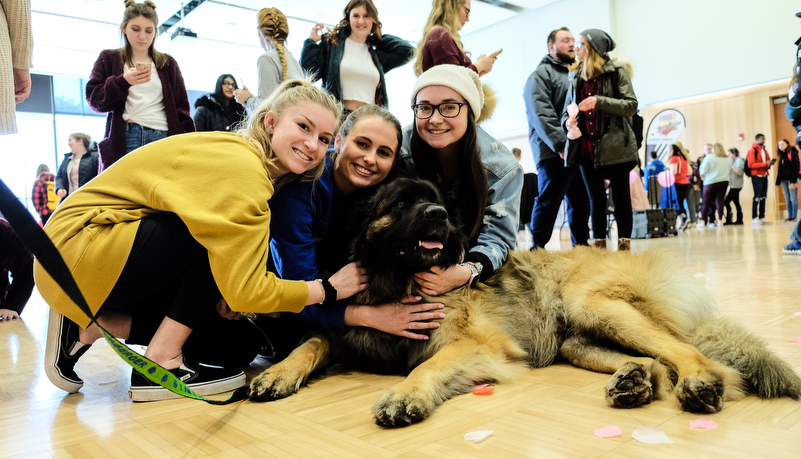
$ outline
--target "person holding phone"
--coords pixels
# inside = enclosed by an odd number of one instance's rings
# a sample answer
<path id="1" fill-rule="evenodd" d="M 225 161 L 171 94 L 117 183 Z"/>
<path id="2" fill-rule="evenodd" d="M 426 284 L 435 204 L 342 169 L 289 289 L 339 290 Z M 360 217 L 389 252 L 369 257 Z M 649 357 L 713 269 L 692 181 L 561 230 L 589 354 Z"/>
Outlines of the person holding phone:
<path id="1" fill-rule="evenodd" d="M 765 146 L 765 136 L 762 134 L 757 134 L 754 143 L 748 152 L 746 161 L 751 171 L 751 180 L 754 192 L 752 207 L 752 226 L 769 225 L 773 223 L 765 219 L 765 211 L 768 189 L 768 182 L 767 177 L 771 166 L 775 163 L 775 159 L 771 158 Z"/>
<path id="2" fill-rule="evenodd" d="M 171 56 L 158 52 L 154 46 L 159 21 L 152 1 L 137 3 L 133 0 L 126 0 L 124 14 L 120 29 L 124 46 L 118 49 L 103 50 L 94 65 L 90 78 L 86 85 L 86 99 L 91 108 L 99 113 L 108 113 L 105 137 L 99 144 L 100 163 L 99 168 L 100 173 L 126 154 L 146 144 L 172 135 L 195 131 L 184 81 L 177 63 Z"/>
<path id="3" fill-rule="evenodd" d="M 405 40 L 382 32 L 377 9 L 371 0 L 351 0 L 344 9 L 344 17 L 330 33 L 323 34 L 324 24 L 317 24 L 313 27 L 309 38 L 304 41 L 300 63 L 304 70 L 323 80 L 323 87 L 344 104 L 343 117 L 364 105 L 373 104 L 387 108 L 388 100 L 384 75 L 393 69 L 409 62 L 414 56 L 414 48 Z"/>
<path id="4" fill-rule="evenodd" d="M 452 64 L 469 68 L 477 73 L 480 77 L 489 73 L 502 49 L 488 55 L 481 54 L 474 63 L 467 55 L 460 40 L 459 31 L 468 22 L 472 5 L 470 0 L 433 0 L 432 9 L 423 31 L 423 39 L 419 42 L 416 53 L 415 74 L 419 76 L 433 66 L 444 64 Z"/>

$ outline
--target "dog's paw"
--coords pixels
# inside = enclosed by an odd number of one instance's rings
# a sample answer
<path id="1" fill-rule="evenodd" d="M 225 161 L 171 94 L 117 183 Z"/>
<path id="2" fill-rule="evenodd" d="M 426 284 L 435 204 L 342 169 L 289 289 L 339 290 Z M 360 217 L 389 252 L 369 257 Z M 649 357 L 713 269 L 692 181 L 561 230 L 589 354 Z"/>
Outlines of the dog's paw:
<path id="1" fill-rule="evenodd" d="M 250 387 L 249 398 L 256 401 L 269 401 L 284 398 L 297 392 L 302 383 L 302 379 L 278 372 L 274 372 L 272 368 L 265 371 L 252 380 Z"/>
<path id="2" fill-rule="evenodd" d="M 378 424 L 391 427 L 404 426 L 426 419 L 432 412 L 436 406 L 434 402 L 426 397 L 422 397 L 411 394 L 407 394 L 390 391 L 383 396 L 372 408 L 373 413 Z"/>
<path id="3" fill-rule="evenodd" d="M 628 362 L 616 372 L 611 377 L 605 388 L 606 396 L 606 400 L 610 405 L 621 408 L 632 408 L 650 403 L 653 397 L 653 392 L 649 369 L 644 365 L 632 362 Z"/>
<path id="4" fill-rule="evenodd" d="M 683 408 L 687 411 L 702 413 L 717 413 L 723 408 L 724 400 L 724 385 L 721 379 L 712 374 L 691 378 L 685 378 L 677 384 L 675 393 Z"/>

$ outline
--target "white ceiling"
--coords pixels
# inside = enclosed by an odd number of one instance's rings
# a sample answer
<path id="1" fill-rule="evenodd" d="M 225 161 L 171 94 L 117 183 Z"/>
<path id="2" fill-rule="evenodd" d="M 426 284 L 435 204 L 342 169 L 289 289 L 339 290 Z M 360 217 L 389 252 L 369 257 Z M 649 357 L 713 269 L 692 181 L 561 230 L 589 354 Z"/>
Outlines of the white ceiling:
<path id="1" fill-rule="evenodd" d="M 279 7 L 289 19 L 290 32 L 287 47 L 298 58 L 304 41 L 314 23 L 320 22 L 333 26 L 341 19 L 346 0 L 278 0 L 272 3 L 261 0 L 206 0 L 185 17 L 182 25 L 198 34 L 198 38 L 185 42 L 171 41 L 170 36 L 180 23 L 158 38 L 157 49 L 170 54 L 177 59 L 189 89 L 209 90 L 220 73 L 232 73 L 251 86 L 256 86 L 255 61 L 261 52 L 256 33 L 256 11 L 267 6 Z M 124 0 L 32 0 L 34 40 L 34 72 L 87 77 L 100 50 L 120 47 L 119 26 L 124 8 Z M 421 38 L 422 29 L 430 11 L 431 0 L 375 0 L 384 33 L 395 35 L 415 43 Z M 465 35 L 517 15 L 513 10 L 473 0 L 470 20 L 461 32 Z M 181 2 L 177 0 L 155 0 L 161 23 L 180 10 Z M 507 3 L 526 8 L 536 8 L 556 0 L 507 0 Z"/>

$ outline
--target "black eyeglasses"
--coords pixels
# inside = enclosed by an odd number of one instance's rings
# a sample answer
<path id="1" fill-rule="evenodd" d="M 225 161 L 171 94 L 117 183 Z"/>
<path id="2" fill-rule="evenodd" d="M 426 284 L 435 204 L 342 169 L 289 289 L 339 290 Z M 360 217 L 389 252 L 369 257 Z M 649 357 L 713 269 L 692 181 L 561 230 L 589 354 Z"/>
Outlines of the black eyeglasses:
<path id="1" fill-rule="evenodd" d="M 222 86 L 226 86 L 236 88 L 236 83 L 223 82 L 222 85 Z"/>
<path id="2" fill-rule="evenodd" d="M 460 113 L 462 106 L 468 105 L 467 101 L 459 103 L 455 102 L 448 102 L 439 105 L 425 104 L 416 104 L 412 105 L 412 109 L 416 118 L 421 119 L 428 119 L 433 115 L 436 108 L 442 117 L 449 118 L 456 118 Z"/>

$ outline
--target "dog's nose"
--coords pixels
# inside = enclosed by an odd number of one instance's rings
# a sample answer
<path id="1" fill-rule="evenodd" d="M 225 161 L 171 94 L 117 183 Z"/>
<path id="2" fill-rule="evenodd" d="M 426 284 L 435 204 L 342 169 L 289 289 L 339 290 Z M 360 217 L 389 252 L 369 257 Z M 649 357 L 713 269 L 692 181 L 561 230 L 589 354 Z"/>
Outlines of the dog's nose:
<path id="1" fill-rule="evenodd" d="M 431 205 L 426 208 L 423 212 L 423 216 L 426 218 L 433 219 L 447 220 L 448 216 L 447 210 L 443 207 L 438 205 Z"/>

